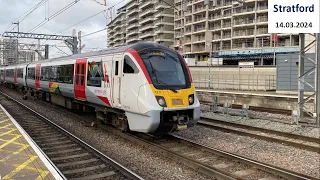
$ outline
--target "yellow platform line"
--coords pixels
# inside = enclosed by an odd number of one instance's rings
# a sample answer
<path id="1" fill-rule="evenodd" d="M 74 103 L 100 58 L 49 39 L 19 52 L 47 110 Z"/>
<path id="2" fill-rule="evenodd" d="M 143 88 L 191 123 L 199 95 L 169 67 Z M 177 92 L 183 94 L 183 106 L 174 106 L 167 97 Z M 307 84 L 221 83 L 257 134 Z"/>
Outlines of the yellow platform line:
<path id="1" fill-rule="evenodd" d="M 9 121 L 9 119 L 5 119 L 5 120 L 0 121 L 0 124 L 5 122 Z"/>
<path id="2" fill-rule="evenodd" d="M 36 179 L 36 180 L 40 180 L 47 176 L 49 173 L 49 171 L 41 169 L 28 166 L 27 165 L 24 169 L 30 170 L 36 172 L 40 173 L 39 174 L 39 175 Z M 20 164 L 15 164 L 12 166 L 18 167 L 19 165 Z"/>
<path id="3" fill-rule="evenodd" d="M 24 146 L 30 146 L 28 144 L 24 144 L 19 142 L 12 142 L 12 144 Z M 0 137 L 0 141 L 6 142 L 8 140 L 1 139 Z"/>
<path id="4" fill-rule="evenodd" d="M 4 133 L 0 134 L 0 137 L 8 134 L 11 135 L 13 134 L 9 134 L 12 132 L 18 130 L 16 129 L 11 129 L 11 130 Z M 14 134 L 17 135 L 19 134 Z"/>
<path id="5" fill-rule="evenodd" d="M 31 157 L 26 161 L 20 165 L 14 170 L 10 172 L 10 173 L 3 177 L 3 179 L 11 179 L 12 177 L 13 176 L 19 172 L 23 169 L 29 164 L 35 160 L 35 159 L 39 157 L 37 156 L 33 156 Z"/>
<path id="6" fill-rule="evenodd" d="M 0 150 L 1 149 L 6 146 L 13 142 L 14 141 L 20 138 L 22 135 L 19 135 L 15 137 L 5 143 L 0 146 Z"/>
<path id="7" fill-rule="evenodd" d="M 9 129 L 6 127 L 12 126 L 12 124 L 8 124 L 5 126 L 1 126 L 0 129 Z M 10 129 L 12 129 L 11 127 Z"/>
<path id="8" fill-rule="evenodd" d="M 29 147 L 29 145 L 23 145 L 21 148 L 16 151 L 6 151 L 12 153 L 2 159 L 0 159 L 0 162 L 4 162 L 8 160 L 12 157 L 13 157 L 18 154 L 20 153 Z"/>

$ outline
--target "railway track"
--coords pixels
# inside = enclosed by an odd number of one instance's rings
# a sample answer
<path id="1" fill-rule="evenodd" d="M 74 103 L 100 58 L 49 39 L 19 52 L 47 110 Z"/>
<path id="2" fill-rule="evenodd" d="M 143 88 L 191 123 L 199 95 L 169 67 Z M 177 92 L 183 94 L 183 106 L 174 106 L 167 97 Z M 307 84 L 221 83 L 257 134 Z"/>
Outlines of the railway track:
<path id="1" fill-rule="evenodd" d="M 194 170 L 212 177 L 219 179 L 257 179 L 261 180 L 262 178 L 275 179 L 316 179 L 306 175 L 279 168 L 271 165 L 266 164 L 240 156 L 216 149 L 176 136 L 168 135 L 160 138 L 138 133 L 128 134 L 120 132 L 114 128 L 107 126 L 99 126 L 98 127 L 125 139 L 129 140 L 145 147 L 153 151 L 158 152 L 177 161 Z M 45 135 L 49 137 L 50 133 Z M 114 180 L 118 178 L 110 178 Z"/>
<path id="2" fill-rule="evenodd" d="M 279 114 L 291 116 L 292 115 L 292 111 L 290 110 L 282 109 L 270 108 L 254 106 L 250 106 L 249 110 L 260 112 L 266 112 L 275 114 Z M 204 105 L 212 106 L 212 102 L 206 101 L 201 101 L 200 103 Z M 234 104 L 232 104 L 232 108 L 237 109 L 242 109 L 242 105 Z M 219 107 L 223 107 L 223 104 L 218 104 Z"/>
<path id="3" fill-rule="evenodd" d="M 252 137 L 268 141 L 273 142 L 284 144 L 298 148 L 320 153 L 320 139 L 312 137 L 305 136 L 284 132 L 267 129 L 246 125 L 230 122 L 229 122 L 202 117 L 198 124 L 199 125 L 215 129 L 221 131 L 228 132 L 240 135 Z"/>
<path id="4" fill-rule="evenodd" d="M 123 134 L 121 136 L 137 143 L 150 149 L 150 150 L 158 152 L 179 162 L 201 173 L 203 173 L 213 178 L 222 179 L 256 180 L 260 180 L 264 178 L 269 179 L 288 179 L 292 180 L 297 179 L 315 179 L 315 178 L 304 175 L 263 163 L 237 155 L 203 145 L 175 135 L 170 135 L 159 138 L 142 134 Z"/>
<path id="5" fill-rule="evenodd" d="M 103 154 L 88 144 L 84 142 L 67 131 L 35 111 L 24 105 L 13 98 L 0 91 L 0 102 L 6 109 L 10 113 L 41 149 L 67 179 L 118 179 L 142 179 L 141 177 L 107 156 Z"/>

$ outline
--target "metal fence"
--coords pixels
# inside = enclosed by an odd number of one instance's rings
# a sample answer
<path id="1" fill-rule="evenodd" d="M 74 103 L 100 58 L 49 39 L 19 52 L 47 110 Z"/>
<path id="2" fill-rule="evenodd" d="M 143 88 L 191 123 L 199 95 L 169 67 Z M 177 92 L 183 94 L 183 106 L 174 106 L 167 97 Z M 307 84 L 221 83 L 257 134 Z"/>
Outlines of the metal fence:
<path id="1" fill-rule="evenodd" d="M 242 74 L 231 74 L 226 72 L 222 73 L 221 72 L 218 74 L 211 74 L 209 77 L 209 74 L 199 73 L 194 73 L 193 76 L 193 81 L 195 85 L 196 88 L 221 89 L 230 90 L 235 90 L 258 91 L 263 91 L 276 90 L 276 75 L 264 75 Z"/>

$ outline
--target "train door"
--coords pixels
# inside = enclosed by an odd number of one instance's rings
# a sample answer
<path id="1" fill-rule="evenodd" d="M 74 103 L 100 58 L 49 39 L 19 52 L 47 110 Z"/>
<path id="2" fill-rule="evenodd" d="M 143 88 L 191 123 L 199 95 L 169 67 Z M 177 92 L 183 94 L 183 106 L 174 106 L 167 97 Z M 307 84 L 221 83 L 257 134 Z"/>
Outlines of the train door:
<path id="1" fill-rule="evenodd" d="M 15 66 L 14 73 L 14 84 L 17 84 L 17 68 Z"/>
<path id="2" fill-rule="evenodd" d="M 2 68 L 0 71 L 0 82 L 4 81 L 4 70 Z"/>
<path id="3" fill-rule="evenodd" d="M 86 89 L 85 85 L 86 79 L 86 69 L 87 59 L 78 59 L 77 61 L 76 59 L 75 75 L 74 80 L 75 78 L 74 86 L 75 98 L 79 100 L 86 101 Z"/>
<path id="4" fill-rule="evenodd" d="M 35 86 L 38 91 L 40 88 L 40 72 L 41 64 L 37 64 L 36 67 L 35 72 L 36 70 L 35 75 Z"/>
<path id="5" fill-rule="evenodd" d="M 121 69 L 122 61 L 122 55 L 114 55 L 113 60 L 113 84 L 113 90 L 112 94 L 113 104 L 114 107 L 120 107 L 121 105 L 120 97 L 121 81 L 121 77 L 122 73 Z"/>
<path id="6" fill-rule="evenodd" d="M 137 96 L 139 93 L 139 89 L 141 85 L 141 84 L 136 82 L 141 78 L 140 76 L 138 67 L 129 55 L 125 55 L 123 59 L 123 63 L 121 85 L 121 92 L 120 97 L 122 104 L 125 109 L 130 109 L 131 111 L 138 112 L 139 110 L 137 106 L 138 101 L 137 103 L 138 98 Z"/>

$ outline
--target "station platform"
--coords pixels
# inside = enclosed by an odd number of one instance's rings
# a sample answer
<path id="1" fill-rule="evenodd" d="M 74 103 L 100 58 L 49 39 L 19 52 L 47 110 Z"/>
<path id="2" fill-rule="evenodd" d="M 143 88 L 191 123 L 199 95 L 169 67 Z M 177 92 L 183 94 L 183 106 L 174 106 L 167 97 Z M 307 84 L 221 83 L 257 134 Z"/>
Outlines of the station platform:
<path id="1" fill-rule="evenodd" d="M 298 96 L 294 94 L 286 94 L 278 93 L 274 91 L 244 91 L 230 90 L 226 90 L 206 89 L 196 88 L 197 96 L 200 101 L 205 102 L 212 102 L 214 97 L 218 97 L 218 102 L 221 104 L 227 103 L 232 104 L 241 105 L 245 104 L 251 106 L 268 108 L 272 108 L 288 110 L 296 110 L 298 106 Z M 313 107 L 312 100 L 305 105 L 308 107 Z"/>
<path id="2" fill-rule="evenodd" d="M 243 95 L 258 96 L 275 97 L 284 98 L 288 98 L 297 99 L 298 97 L 297 95 L 291 94 L 282 93 L 278 93 L 275 91 L 249 91 L 231 90 L 222 90 L 210 89 L 206 89 L 196 88 L 196 91 L 199 92 L 208 92 L 222 94 L 226 94 Z"/>
<path id="3" fill-rule="evenodd" d="M 24 180 L 43 179 L 47 180 L 54 179 L 65 179 L 43 152 L 39 148 L 29 136 L 21 127 L 11 115 L 5 110 L 0 103 L 0 180 L 11 179 L 19 179 Z"/>

